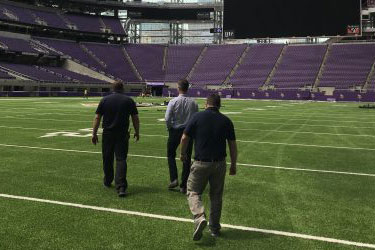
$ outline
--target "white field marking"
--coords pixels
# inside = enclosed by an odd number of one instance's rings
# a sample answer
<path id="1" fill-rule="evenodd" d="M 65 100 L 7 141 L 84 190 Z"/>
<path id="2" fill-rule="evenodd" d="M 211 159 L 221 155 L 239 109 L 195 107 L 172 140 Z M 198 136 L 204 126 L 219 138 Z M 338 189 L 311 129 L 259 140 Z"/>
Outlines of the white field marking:
<path id="1" fill-rule="evenodd" d="M 360 176 L 375 177 L 375 174 L 358 173 L 348 172 L 337 171 L 325 170 L 320 170 L 301 168 L 294 168 L 284 167 L 272 166 L 253 164 L 249 164 L 237 163 L 237 165 L 242 166 L 247 166 L 261 168 L 277 169 L 284 170 L 290 170 L 297 171 L 310 172 L 327 173 L 336 174 L 349 175 Z"/>
<path id="2" fill-rule="evenodd" d="M 311 114 L 313 118 L 318 117 L 328 117 L 332 118 L 332 116 L 336 117 L 337 118 L 352 118 L 356 119 L 365 116 L 364 118 L 368 119 L 368 117 L 375 117 L 375 115 L 369 115 L 367 114 L 350 116 L 346 115 L 338 114 L 337 112 L 335 113 L 327 113 L 321 112 L 319 113 L 309 113 L 310 116 Z M 249 115 L 260 116 L 271 116 L 294 117 L 305 117 L 304 112 L 302 111 L 298 112 L 292 112 L 294 113 L 289 112 L 285 114 L 284 114 L 280 112 L 266 112 L 262 113 L 256 112 L 257 113 L 252 112 L 248 112 Z"/>
<path id="3" fill-rule="evenodd" d="M 237 121 L 233 120 L 234 123 L 256 124 L 277 125 L 297 125 L 315 127 L 321 127 L 342 128 L 346 128 L 359 129 L 357 128 L 364 129 L 372 129 L 375 127 L 361 127 L 341 126 L 322 125 L 312 124 L 300 124 L 280 123 L 275 123 L 257 122 L 241 121 Z M 55 119 L 44 119 L 24 117 L 8 116 L 3 117 L 6 118 L 26 120 L 32 120 L 47 121 L 68 122 L 87 123 L 91 123 L 90 119 L 86 121 L 76 120 Z M 159 126 L 164 124 L 146 124 L 142 123 L 142 125 L 151 126 Z"/>
<path id="4" fill-rule="evenodd" d="M 360 173 L 352 172 L 339 171 L 321 170 L 301 168 L 296 168 L 277 166 L 269 166 L 265 165 L 253 164 L 237 163 L 237 165 L 248 166 L 260 168 L 273 169 L 289 170 L 296 171 L 303 171 L 308 172 L 325 173 L 345 175 L 362 176 L 375 177 L 375 174 Z M 101 152 L 93 151 L 71 150 L 67 149 L 51 148 L 35 147 L 31 146 L 17 145 L 4 144 L 0 144 L 0 146 L 4 147 L 19 148 L 33 149 L 38 150 L 42 150 L 62 152 L 82 153 L 93 154 L 101 154 Z M 166 160 L 167 158 L 168 157 L 160 156 L 141 155 L 135 154 L 128 154 L 129 157 L 146 158 L 157 159 L 161 159 Z M 227 162 L 228 165 L 231 162 Z"/>
<path id="5" fill-rule="evenodd" d="M 318 127 L 323 127 L 338 128 L 342 128 L 363 129 L 374 129 L 374 127 L 360 127 L 342 126 L 337 126 L 325 125 L 307 124 L 301 124 L 283 123 L 275 123 L 257 122 L 256 122 L 238 121 L 233 120 L 234 123 L 238 123 L 253 124 L 258 124 L 275 125 L 286 125 L 290 126 L 291 125 L 295 126 L 299 125 L 301 126 Z"/>
<path id="6" fill-rule="evenodd" d="M 362 116 L 350 116 L 338 114 L 337 112 L 335 113 L 334 113 L 324 116 L 320 115 L 323 113 L 308 113 L 315 116 L 313 117 L 328 117 L 332 118 L 332 116 L 338 117 L 349 118 L 362 119 L 358 117 L 364 117 Z M 272 112 L 268 112 L 264 114 L 261 115 L 281 116 L 285 117 L 294 116 L 300 116 L 305 117 L 302 115 L 296 115 L 290 114 L 290 112 L 286 115 L 280 114 L 280 112 L 276 113 Z M 7 110 L 22 110 L 20 109 L 40 110 L 40 108 L 32 108 L 26 107 L 28 108 L 7 108 Z M 55 109 L 47 108 L 43 108 L 43 110 L 48 110 L 61 111 L 61 109 Z M 155 112 L 150 111 L 149 114 L 161 114 L 158 112 L 153 113 Z M 375 115 L 370 115 L 366 114 L 366 116 L 371 117 L 375 117 Z M 265 109 L 255 109 L 260 111 L 263 110 L 267 110 Z M 254 108 L 247 108 L 248 111 Z M 82 112 L 82 109 L 78 110 L 76 111 Z M 258 115 L 260 113 L 256 112 L 258 113 L 254 115 Z M 367 118 L 361 118 L 364 119 L 369 119 Z M 254 114 L 248 113 L 252 115 Z M 246 108 L 244 109 L 245 111 L 246 109 Z M 76 108 L 71 108 L 74 109 Z M 325 111 L 327 110 L 322 110 Z"/>
<path id="7" fill-rule="evenodd" d="M 86 114 L 72 113 L 59 113 L 61 112 L 55 113 L 28 113 L 20 112 L 4 111 L 0 111 L 0 113 L 2 112 L 14 114 L 18 114 L 14 117 L 37 116 L 46 116 L 50 115 L 57 116 L 72 116 L 95 118 L 95 113 Z M 160 117 L 162 115 L 156 116 L 144 116 L 141 114 L 140 113 L 140 118 L 143 119 L 156 119 Z"/>
<path id="8" fill-rule="evenodd" d="M 337 134 L 331 133 L 303 132 L 299 132 L 284 130 L 274 130 L 254 129 L 240 129 L 236 128 L 236 130 L 243 131 L 262 131 L 266 132 L 285 133 L 308 134 L 319 135 L 342 136 L 365 137 L 375 138 L 375 135 L 361 134 Z M 38 128 L 29 128 L 14 126 L 4 126 L 0 125 L 0 128 L 12 129 L 33 130 L 47 131 L 62 132 L 75 132 L 78 130 L 60 130 L 52 129 L 44 128 L 46 129 Z M 155 137 L 167 137 L 169 136 L 161 135 L 151 135 L 141 134 L 142 136 Z"/>
<path id="9" fill-rule="evenodd" d="M 242 110 L 258 111 L 266 111 L 266 109 L 260 108 L 246 108 Z"/>
<path id="10" fill-rule="evenodd" d="M 222 112 L 222 114 L 227 115 L 231 115 L 242 114 L 242 112 Z"/>
<path id="11" fill-rule="evenodd" d="M 323 135 L 341 136 L 345 136 L 362 137 L 368 137 L 375 138 L 375 135 L 361 134 L 339 134 L 329 133 L 305 132 L 297 131 L 299 132 L 294 131 L 282 130 L 274 130 L 256 129 L 240 129 L 236 128 L 236 130 L 243 131 L 262 131 L 266 132 L 285 133 L 289 133 L 304 134 Z"/>
<path id="12" fill-rule="evenodd" d="M 302 147 L 309 147 L 326 148 L 341 149 L 354 150 L 373 151 L 375 151 L 375 149 L 371 148 L 367 148 L 351 147 L 337 146 L 319 145 L 300 144 L 286 143 L 268 142 L 257 141 L 253 141 L 237 140 L 237 142 L 246 143 L 262 144 L 277 145 L 295 146 Z"/>
<path id="13" fill-rule="evenodd" d="M 18 117 L 10 116 L 6 116 L 2 118 L 6 118 L 17 119 L 25 120 L 29 120 L 46 121 L 50 121 L 65 122 L 69 122 L 86 123 L 90 123 L 93 121 L 89 120 L 85 121 L 75 120 L 55 119 L 40 119 L 36 118 Z M 149 124 L 141 123 L 142 126 L 165 126 L 165 124 L 157 124 L 159 123 L 153 124 Z"/>
<path id="14" fill-rule="evenodd" d="M 194 223 L 194 220 L 179 217 L 162 215 L 146 213 L 141 212 L 118 209 L 101 207 L 81 204 L 66 202 L 50 200 L 22 196 L 18 196 L 0 193 L 0 197 L 6 199 L 10 199 L 26 201 L 43 203 L 62 206 L 92 210 L 96 211 L 130 215 L 135 216 L 156 219 L 171 221 L 183 222 L 190 223 Z M 244 226 L 240 226 L 227 224 L 221 224 L 222 228 L 228 228 L 242 231 L 262 233 L 263 234 L 269 234 L 288 237 L 305 239 L 306 240 L 312 240 L 351 246 L 371 248 L 375 249 L 375 244 L 366 243 L 343 240 L 331 238 L 310 235 L 295 233 L 274 230 L 262 229 Z"/>
<path id="15" fill-rule="evenodd" d="M 165 122 L 165 118 L 160 118 L 162 119 L 156 119 L 160 122 Z"/>
<path id="16" fill-rule="evenodd" d="M 240 129 L 236 128 L 236 130 L 243 131 L 263 131 L 267 132 L 284 133 L 308 134 L 319 135 L 341 136 L 360 137 L 366 137 L 375 138 L 375 135 L 361 134 L 342 134 L 326 133 L 306 132 L 299 132 L 283 130 L 274 130 L 254 129 Z M 4 126 L 0 125 L 0 128 L 12 129 L 31 130 L 45 131 L 62 132 L 76 132 L 80 130 L 60 130 L 52 129 L 44 128 L 46 129 L 40 128 L 29 128 L 14 126 Z M 168 136 L 164 135 L 141 134 L 141 136 L 152 137 L 161 137 L 168 138 Z"/>
<path id="17" fill-rule="evenodd" d="M 59 104 L 59 102 L 32 102 L 35 104 Z"/>
<path id="18" fill-rule="evenodd" d="M 8 116 L 3 117 L 6 118 L 16 119 L 27 120 L 31 120 L 46 121 L 50 121 L 65 122 L 69 122 L 86 123 L 91 123 L 91 121 L 89 120 L 85 121 L 75 120 L 56 119 L 43 119 L 45 118 L 41 119 L 35 118 L 22 117 Z"/>
<path id="19" fill-rule="evenodd" d="M 375 124 L 375 121 L 371 122 L 365 121 L 361 121 L 355 120 L 357 121 L 339 120 L 333 120 L 317 119 L 313 119 L 316 117 L 313 117 L 309 119 L 290 118 L 286 117 L 282 118 L 266 117 L 255 117 L 251 115 L 247 116 L 236 116 L 232 118 L 248 118 L 252 119 L 269 120 L 279 120 L 298 121 L 303 121 L 322 122 L 327 122 L 346 123 L 362 123 L 367 124 L 365 123 L 371 124 Z M 369 119 L 364 118 L 364 119 L 369 120 Z"/>
<path id="20" fill-rule="evenodd" d="M 305 121 L 310 120 L 314 122 L 328 122 L 349 123 L 354 123 L 371 124 L 375 124 L 375 121 L 371 122 L 365 121 L 350 121 L 326 120 L 318 119 L 314 120 L 308 119 L 289 119 L 287 115 L 283 118 L 267 117 L 258 116 L 256 117 L 252 115 L 246 116 L 237 116 L 237 113 L 238 114 L 242 114 L 242 112 L 222 112 L 223 114 L 228 115 L 236 115 L 234 118 L 249 118 L 253 119 L 270 120 L 278 120 L 299 121 Z M 3 109 L 0 113 L 5 113 L 18 114 L 23 116 L 42 116 L 47 115 L 68 116 L 90 117 L 94 117 L 95 114 L 63 113 L 59 112 L 53 113 L 32 113 L 16 112 L 4 110 Z M 145 116 L 141 114 L 140 113 L 140 118 L 143 119 L 156 119 L 161 116 Z M 364 119 L 369 120 L 366 118 L 361 118 Z"/>

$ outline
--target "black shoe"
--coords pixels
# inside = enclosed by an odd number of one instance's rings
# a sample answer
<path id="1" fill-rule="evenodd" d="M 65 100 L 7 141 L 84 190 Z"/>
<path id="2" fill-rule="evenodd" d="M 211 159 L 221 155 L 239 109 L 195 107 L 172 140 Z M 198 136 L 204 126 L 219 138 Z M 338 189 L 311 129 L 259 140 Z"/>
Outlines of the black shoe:
<path id="1" fill-rule="evenodd" d="M 218 230 L 210 230 L 210 233 L 212 237 L 220 237 L 220 231 Z"/>
<path id="2" fill-rule="evenodd" d="M 118 196 L 121 197 L 125 197 L 126 195 L 126 191 L 125 187 L 120 187 L 118 191 Z"/>
<path id="3" fill-rule="evenodd" d="M 185 195 L 187 194 L 187 188 L 185 188 L 181 187 L 180 189 L 180 193 L 181 193 Z"/>
<path id="4" fill-rule="evenodd" d="M 173 189 L 177 187 L 178 185 L 178 180 L 176 179 L 170 183 L 168 187 L 168 189 Z"/>
<path id="5" fill-rule="evenodd" d="M 193 234 L 193 239 L 194 241 L 198 241 L 202 238 L 203 234 L 203 231 L 207 225 L 207 221 L 204 217 L 196 226 L 195 230 Z"/>
<path id="6" fill-rule="evenodd" d="M 110 183 L 104 183 L 106 182 L 103 183 L 104 187 L 109 188 L 113 187 L 112 186 L 112 184 Z"/>

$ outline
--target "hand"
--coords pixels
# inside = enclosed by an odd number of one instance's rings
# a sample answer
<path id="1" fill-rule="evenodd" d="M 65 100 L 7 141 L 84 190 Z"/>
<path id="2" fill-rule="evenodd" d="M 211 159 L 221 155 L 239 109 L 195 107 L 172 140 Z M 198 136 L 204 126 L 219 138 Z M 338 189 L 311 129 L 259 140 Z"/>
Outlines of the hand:
<path id="1" fill-rule="evenodd" d="M 98 142 L 98 138 L 97 134 L 93 134 L 92 137 L 92 138 L 91 140 L 92 144 L 96 145 Z"/>
<path id="2" fill-rule="evenodd" d="M 235 164 L 231 164 L 230 170 L 229 171 L 229 175 L 233 176 L 236 175 L 236 165 Z"/>
<path id="3" fill-rule="evenodd" d="M 140 137 L 138 133 L 134 133 L 134 137 L 136 142 L 138 142 L 140 138 Z"/>
<path id="4" fill-rule="evenodd" d="M 183 162 L 185 162 L 187 159 L 187 155 L 185 154 L 181 154 L 180 156 L 180 160 Z"/>

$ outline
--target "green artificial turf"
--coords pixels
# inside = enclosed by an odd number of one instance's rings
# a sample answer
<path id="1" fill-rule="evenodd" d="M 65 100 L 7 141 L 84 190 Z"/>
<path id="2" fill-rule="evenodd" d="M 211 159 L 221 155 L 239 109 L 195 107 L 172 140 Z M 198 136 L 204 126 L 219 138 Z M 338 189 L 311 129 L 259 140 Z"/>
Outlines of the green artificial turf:
<path id="1" fill-rule="evenodd" d="M 375 175 L 375 114 L 373 110 L 358 109 L 358 103 L 337 103 L 224 100 L 222 111 L 234 121 L 238 141 L 239 157 L 238 175 L 226 177 L 222 223 L 234 225 L 281 231 L 375 244 L 375 176 L 357 175 L 362 174 Z M 169 177 L 166 159 L 150 158 L 145 156 L 166 157 L 167 132 L 163 120 L 165 107 L 139 108 L 141 124 L 141 140 L 136 143 L 131 140 L 128 161 L 129 196 L 124 199 L 118 199 L 114 188 L 107 189 L 102 186 L 101 146 L 90 145 L 90 137 L 75 137 L 60 135 L 52 137 L 43 137 L 50 133 L 65 131 L 86 135 L 91 133 L 83 130 L 91 127 L 98 98 L 32 98 L 28 99 L 0 99 L 0 193 L 133 211 L 191 219 L 185 195 L 167 190 Z M 237 249 L 355 249 L 345 245 L 223 228 L 223 237 L 214 240 L 206 231 L 201 242 L 196 243 L 191 240 L 193 223 L 176 222 L 27 201 L 0 198 L 0 249 Z M 165 99 L 144 98 L 137 101 L 162 103 Z M 349 172 L 354 174 L 327 173 L 323 171 Z M 207 192 L 203 196 L 205 204 L 209 208 Z M 200 107 L 204 108 L 204 100 L 198 100 Z M 319 170 L 318 172 L 302 171 L 297 169 Z M 277 169 L 273 167 L 283 167 L 292 169 Z M 52 149 L 74 150 L 69 152 Z"/>

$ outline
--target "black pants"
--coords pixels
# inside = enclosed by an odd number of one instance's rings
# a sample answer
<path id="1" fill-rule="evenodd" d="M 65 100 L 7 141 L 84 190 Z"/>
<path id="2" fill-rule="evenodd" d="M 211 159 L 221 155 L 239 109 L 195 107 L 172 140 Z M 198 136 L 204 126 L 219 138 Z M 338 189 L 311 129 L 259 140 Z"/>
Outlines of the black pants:
<path id="1" fill-rule="evenodd" d="M 114 178 L 114 156 L 116 156 L 116 163 L 115 184 L 116 188 L 125 187 L 125 190 L 128 185 L 126 177 L 127 177 L 127 163 L 126 163 L 128 151 L 129 141 L 129 133 L 122 133 L 104 132 L 102 139 L 102 150 L 103 162 L 104 180 L 104 184 L 111 184 Z"/>
<path id="2" fill-rule="evenodd" d="M 169 136 L 167 146 L 168 165 L 169 165 L 170 180 L 171 182 L 177 179 L 178 179 L 178 174 L 176 162 L 175 157 L 176 159 L 176 151 L 180 143 L 182 135 L 183 135 L 184 128 L 179 129 L 175 129 L 171 128 L 170 130 L 169 128 Z M 187 181 L 190 173 L 191 161 L 192 150 L 193 144 L 192 140 L 190 140 L 187 151 L 187 161 L 183 162 L 183 168 L 181 178 L 181 182 L 180 187 L 185 189 L 187 185 Z"/>

